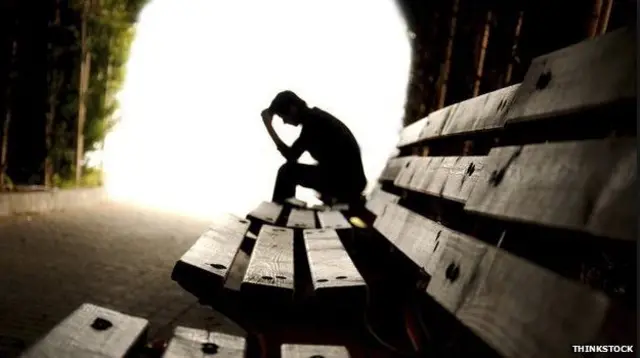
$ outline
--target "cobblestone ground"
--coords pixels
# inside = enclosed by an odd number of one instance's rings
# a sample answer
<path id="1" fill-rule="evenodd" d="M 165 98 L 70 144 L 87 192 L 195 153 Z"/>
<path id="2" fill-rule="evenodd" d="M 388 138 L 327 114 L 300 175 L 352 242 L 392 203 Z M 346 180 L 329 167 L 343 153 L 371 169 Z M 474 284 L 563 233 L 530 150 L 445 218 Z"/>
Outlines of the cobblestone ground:
<path id="1" fill-rule="evenodd" d="M 150 335 L 163 334 L 176 324 L 198 328 L 215 326 L 220 330 L 238 332 L 239 328 L 220 314 L 197 304 L 196 299 L 171 280 L 170 275 L 174 263 L 195 241 L 208 222 L 123 204 L 111 203 L 102 206 L 70 210 L 41 215 L 0 218 L 0 357 L 9 357 L 15 355 L 15 346 L 32 344 L 82 303 L 88 302 L 114 309 L 121 312 L 147 318 L 151 323 Z"/>

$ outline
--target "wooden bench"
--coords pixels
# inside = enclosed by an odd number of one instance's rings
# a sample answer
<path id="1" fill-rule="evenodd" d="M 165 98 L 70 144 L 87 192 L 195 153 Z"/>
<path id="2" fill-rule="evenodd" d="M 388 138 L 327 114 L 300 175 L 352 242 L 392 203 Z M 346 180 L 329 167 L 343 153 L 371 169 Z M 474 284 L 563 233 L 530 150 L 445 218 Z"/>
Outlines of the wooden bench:
<path id="1" fill-rule="evenodd" d="M 400 156 L 390 159 L 379 179 L 379 187 L 370 197 L 365 207 L 375 216 L 373 228 L 394 249 L 396 260 L 407 261 L 422 275 L 418 286 L 426 293 L 423 302 L 426 320 L 420 329 L 429 331 L 428 346 L 444 356 L 573 357 L 572 345 L 589 344 L 636 344 L 635 324 L 636 310 L 637 170 L 636 113 L 636 35 L 634 29 L 623 29 L 535 58 L 523 82 L 443 108 L 404 128 L 398 143 Z"/>
<path id="2" fill-rule="evenodd" d="M 146 319 L 128 315 L 103 307 L 91 304 L 83 304 L 55 327 L 39 341 L 24 352 L 20 357 L 29 358 L 61 357 L 78 358 L 148 358 L 152 357 L 171 358 L 236 357 L 241 358 L 259 356 L 265 356 L 259 343 L 248 340 L 246 336 L 179 326 L 174 329 L 169 339 L 160 346 L 154 346 L 147 334 L 149 323 Z M 301 345 L 286 343 L 281 345 L 280 349 L 282 358 L 321 356 L 326 357 L 350 357 L 349 349 L 342 346 L 314 345 Z"/>
<path id="3" fill-rule="evenodd" d="M 303 204 L 294 200 L 289 200 L 282 204 L 262 202 L 244 218 L 226 215 L 214 219 L 209 227 L 175 265 L 172 278 L 201 301 L 226 315 L 251 332 L 270 335 L 272 341 L 277 330 L 296 331 L 326 330 L 327 345 L 343 344 L 344 338 L 356 323 L 362 320 L 367 284 L 352 260 L 343 243 L 353 230 L 346 216 L 348 212 L 325 208 L 309 209 Z M 307 343 L 304 338 L 296 338 L 292 343 Z"/>

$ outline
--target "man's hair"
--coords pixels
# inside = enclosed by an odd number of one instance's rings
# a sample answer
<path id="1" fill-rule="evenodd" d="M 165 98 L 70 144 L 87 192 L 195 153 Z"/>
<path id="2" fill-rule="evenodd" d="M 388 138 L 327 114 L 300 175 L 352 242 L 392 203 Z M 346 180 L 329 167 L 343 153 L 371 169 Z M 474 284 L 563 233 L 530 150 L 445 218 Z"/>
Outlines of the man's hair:
<path id="1" fill-rule="evenodd" d="M 293 106 L 299 108 L 306 106 L 306 102 L 300 98 L 297 94 L 289 90 L 278 93 L 272 101 L 269 107 L 270 111 L 278 115 L 285 115 L 289 114 L 290 108 Z"/>

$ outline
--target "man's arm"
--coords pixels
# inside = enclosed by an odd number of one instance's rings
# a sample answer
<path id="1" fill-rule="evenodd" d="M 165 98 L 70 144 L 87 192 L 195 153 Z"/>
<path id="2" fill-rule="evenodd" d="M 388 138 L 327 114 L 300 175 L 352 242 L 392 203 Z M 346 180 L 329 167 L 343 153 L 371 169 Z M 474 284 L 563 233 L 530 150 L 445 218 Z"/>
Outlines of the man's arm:
<path id="1" fill-rule="evenodd" d="M 292 147 L 288 147 L 279 137 L 273 128 L 272 122 L 273 118 L 273 114 L 266 108 L 262 113 L 263 122 L 266 128 L 268 133 L 276 145 L 279 152 L 285 157 L 287 161 L 296 161 L 301 156 L 304 151 L 303 144 L 299 139 L 295 141 Z"/>

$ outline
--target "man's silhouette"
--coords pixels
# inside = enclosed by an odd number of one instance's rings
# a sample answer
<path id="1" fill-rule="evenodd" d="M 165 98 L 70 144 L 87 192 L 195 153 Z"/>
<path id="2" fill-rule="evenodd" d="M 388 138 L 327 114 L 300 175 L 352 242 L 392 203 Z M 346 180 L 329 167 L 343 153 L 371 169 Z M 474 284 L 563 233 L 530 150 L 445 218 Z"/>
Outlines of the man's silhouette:
<path id="1" fill-rule="evenodd" d="M 360 149 L 356 140 L 350 130 L 339 120 L 330 114 L 318 108 L 309 108 L 304 100 L 291 91 L 283 91 L 276 95 L 269 107 L 262 112 L 262 118 L 268 132 L 275 143 L 277 148 L 287 161 L 278 171 L 272 201 L 281 203 L 288 198 L 295 196 L 296 185 L 317 190 L 323 203 L 331 205 L 336 202 L 355 204 L 360 202 L 362 193 L 367 183 L 363 168 Z M 280 116 L 287 125 L 302 126 L 299 138 L 289 147 L 281 140 L 273 129 L 272 122 L 274 114 Z M 297 163 L 298 158 L 306 151 L 318 162 L 317 166 Z"/>

